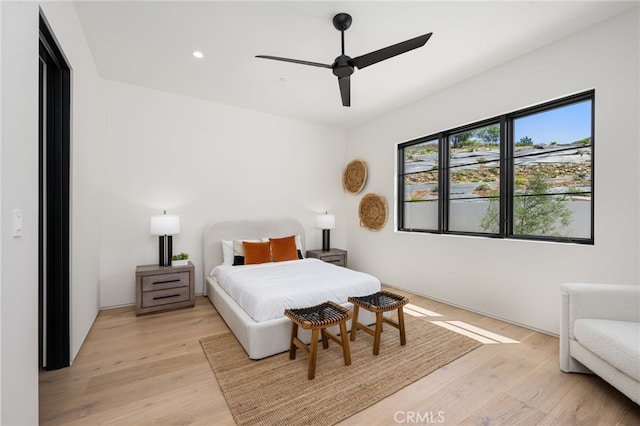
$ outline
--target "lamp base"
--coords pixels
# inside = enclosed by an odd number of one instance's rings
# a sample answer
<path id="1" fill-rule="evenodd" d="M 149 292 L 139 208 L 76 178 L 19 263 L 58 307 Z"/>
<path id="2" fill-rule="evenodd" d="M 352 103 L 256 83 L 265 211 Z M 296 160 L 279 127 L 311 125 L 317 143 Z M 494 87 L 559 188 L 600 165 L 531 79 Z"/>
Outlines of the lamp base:
<path id="1" fill-rule="evenodd" d="M 328 229 L 323 229 L 323 237 L 322 250 L 325 251 L 330 251 L 330 230 Z"/>
<path id="2" fill-rule="evenodd" d="M 159 236 L 159 263 L 158 261 L 159 266 L 171 266 L 172 252 L 172 235 L 165 235 L 163 236 Z"/>

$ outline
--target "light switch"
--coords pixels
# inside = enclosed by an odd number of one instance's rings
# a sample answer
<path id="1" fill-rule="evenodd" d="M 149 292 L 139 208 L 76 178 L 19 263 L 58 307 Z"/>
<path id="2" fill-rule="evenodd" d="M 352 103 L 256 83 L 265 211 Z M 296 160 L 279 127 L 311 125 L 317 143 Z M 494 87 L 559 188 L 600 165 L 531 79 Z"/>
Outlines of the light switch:
<path id="1" fill-rule="evenodd" d="M 23 232 L 23 213 L 21 209 L 13 209 L 13 237 L 18 237 L 22 236 Z"/>

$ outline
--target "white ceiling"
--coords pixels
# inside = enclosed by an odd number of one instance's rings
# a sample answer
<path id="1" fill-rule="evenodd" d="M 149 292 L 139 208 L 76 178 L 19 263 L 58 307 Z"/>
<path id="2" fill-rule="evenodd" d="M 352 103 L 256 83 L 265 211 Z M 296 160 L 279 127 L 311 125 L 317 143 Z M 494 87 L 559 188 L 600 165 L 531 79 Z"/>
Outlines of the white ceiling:
<path id="1" fill-rule="evenodd" d="M 328 125 L 348 128 L 431 94 L 459 81 L 494 67 L 637 5 L 637 1 L 624 2 L 602 1 L 438 1 L 342 1 L 336 2 L 276 1 L 76 1 L 75 5 L 99 73 L 103 78 Z M 345 32 L 346 54 L 355 57 L 430 32 L 434 34 L 425 46 L 354 73 L 351 78 L 351 108 L 342 107 L 336 77 L 327 69 L 256 58 L 257 53 L 331 64 L 340 53 L 340 33 L 332 26 L 332 16 L 345 11 L 353 16 L 353 25 Z M 205 57 L 199 61 L 192 56 L 193 49 L 202 51 Z"/>

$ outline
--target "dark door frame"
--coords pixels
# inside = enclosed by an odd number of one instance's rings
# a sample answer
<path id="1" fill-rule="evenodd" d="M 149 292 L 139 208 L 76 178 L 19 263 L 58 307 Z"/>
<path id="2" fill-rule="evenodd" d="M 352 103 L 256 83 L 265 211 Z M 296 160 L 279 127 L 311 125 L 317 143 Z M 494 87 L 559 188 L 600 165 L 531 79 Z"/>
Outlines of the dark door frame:
<path id="1" fill-rule="evenodd" d="M 40 93 L 39 182 L 39 265 L 40 365 L 49 370 L 70 366 L 70 185 L 70 69 L 42 14 L 39 21 L 40 37 Z"/>

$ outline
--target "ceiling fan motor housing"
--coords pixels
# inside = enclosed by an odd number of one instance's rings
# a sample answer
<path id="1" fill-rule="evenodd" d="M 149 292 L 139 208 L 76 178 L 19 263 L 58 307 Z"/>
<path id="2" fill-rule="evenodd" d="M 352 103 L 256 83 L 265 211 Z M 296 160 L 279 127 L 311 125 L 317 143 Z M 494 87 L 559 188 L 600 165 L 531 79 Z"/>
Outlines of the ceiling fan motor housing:
<path id="1" fill-rule="evenodd" d="M 347 77 L 354 73 L 354 67 L 352 64 L 352 60 L 349 56 L 341 55 L 335 59 L 334 63 L 332 66 L 333 70 L 333 74 L 338 77 Z"/>

